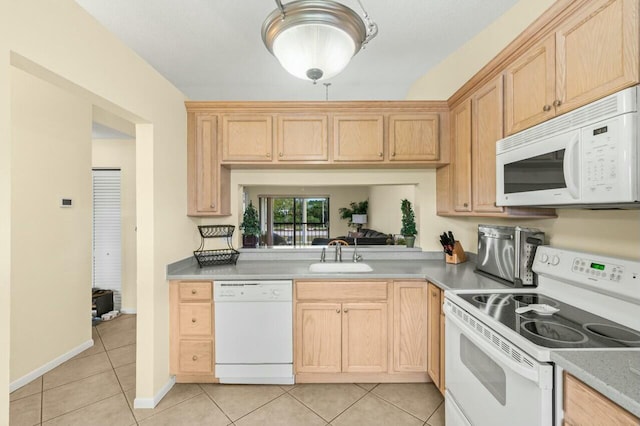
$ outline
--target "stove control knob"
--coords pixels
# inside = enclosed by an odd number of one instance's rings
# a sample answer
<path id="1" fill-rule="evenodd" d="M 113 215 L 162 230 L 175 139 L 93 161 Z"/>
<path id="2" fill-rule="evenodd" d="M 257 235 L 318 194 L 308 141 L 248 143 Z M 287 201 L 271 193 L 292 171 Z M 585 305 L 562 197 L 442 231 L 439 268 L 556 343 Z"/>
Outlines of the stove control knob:
<path id="1" fill-rule="evenodd" d="M 554 255 L 551 260 L 551 264 L 555 266 L 559 264 L 560 260 L 560 258 L 556 255 Z"/>
<path id="2" fill-rule="evenodd" d="M 540 258 L 540 261 L 544 263 L 546 263 L 548 260 L 549 259 L 547 254 L 542 254 Z"/>
<path id="3" fill-rule="evenodd" d="M 280 295 L 280 291 L 276 290 L 273 290 L 272 292 L 273 296 L 278 296 Z"/>

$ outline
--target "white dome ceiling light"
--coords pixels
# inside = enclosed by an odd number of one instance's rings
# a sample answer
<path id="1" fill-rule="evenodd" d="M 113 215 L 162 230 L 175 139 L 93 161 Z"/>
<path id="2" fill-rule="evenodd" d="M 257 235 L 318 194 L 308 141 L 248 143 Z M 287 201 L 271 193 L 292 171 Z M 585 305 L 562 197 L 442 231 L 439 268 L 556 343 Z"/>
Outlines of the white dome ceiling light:
<path id="1" fill-rule="evenodd" d="M 364 21 L 358 14 L 348 7 L 332 0 L 296 0 L 283 6 L 280 0 L 275 0 L 278 7 L 267 17 L 262 27 L 262 38 L 267 48 L 288 72 L 301 79 L 310 79 L 315 83 L 319 80 L 328 79 L 340 73 L 348 64 L 352 57 L 372 39 L 377 35 L 378 27 L 369 17 L 359 0 L 358 1 L 363 10 Z"/>

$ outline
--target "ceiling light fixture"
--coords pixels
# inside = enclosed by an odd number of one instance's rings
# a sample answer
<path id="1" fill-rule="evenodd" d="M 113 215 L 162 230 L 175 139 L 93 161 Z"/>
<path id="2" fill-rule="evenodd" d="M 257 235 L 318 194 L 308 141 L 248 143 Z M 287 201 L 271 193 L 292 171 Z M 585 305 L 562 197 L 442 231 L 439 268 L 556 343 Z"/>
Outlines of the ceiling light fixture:
<path id="1" fill-rule="evenodd" d="M 281 0 L 275 0 L 277 7 L 266 19 L 262 27 L 262 38 L 267 48 L 287 71 L 298 78 L 311 80 L 315 83 L 319 80 L 329 79 L 342 71 L 348 64 L 352 57 L 372 39 L 377 35 L 378 27 L 370 18 L 359 0 L 358 2 L 363 11 L 364 20 L 354 11 L 345 5 L 329 0 L 296 0 L 283 6 Z"/>

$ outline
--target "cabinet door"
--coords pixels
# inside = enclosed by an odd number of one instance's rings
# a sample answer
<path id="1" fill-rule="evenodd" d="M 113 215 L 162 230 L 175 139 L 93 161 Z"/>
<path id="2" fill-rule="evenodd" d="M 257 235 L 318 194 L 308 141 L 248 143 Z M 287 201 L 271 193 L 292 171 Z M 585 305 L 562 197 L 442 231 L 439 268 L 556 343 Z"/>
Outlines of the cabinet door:
<path id="1" fill-rule="evenodd" d="M 316 115 L 300 114 L 298 115 L 282 115 L 278 116 L 277 138 L 278 148 L 277 161 L 328 161 L 327 115 Z"/>
<path id="2" fill-rule="evenodd" d="M 389 161 L 435 161 L 439 159 L 439 114 L 419 114 L 411 115 L 408 114 L 404 115 L 389 115 Z"/>
<path id="3" fill-rule="evenodd" d="M 452 204 L 455 211 L 464 212 L 468 212 L 472 210 L 471 201 L 471 126 L 472 122 L 471 99 L 467 99 L 453 110 L 451 114 L 452 166 L 452 184 L 453 200 Z"/>
<path id="4" fill-rule="evenodd" d="M 478 212 L 502 212 L 502 208 L 495 205 L 496 199 L 496 142 L 503 137 L 503 93 L 502 76 L 497 77 L 474 94 L 472 98 L 473 106 L 472 129 L 472 179 L 473 211 Z"/>
<path id="5" fill-rule="evenodd" d="M 634 426 L 640 425 L 640 419 L 613 402 L 603 395 L 596 391 L 565 371 L 563 375 L 564 387 L 563 397 L 564 419 L 564 423 L 568 425 L 616 425 L 621 426 L 625 425 Z"/>
<path id="6" fill-rule="evenodd" d="M 587 7 L 573 15 L 567 22 L 563 23 L 556 33 L 557 92 L 556 99 L 560 101 L 556 109 L 556 113 L 563 113 L 630 86 L 638 82 L 638 64 L 639 60 L 638 41 L 638 29 L 639 21 L 637 0 L 595 0 L 588 3 Z"/>
<path id="7" fill-rule="evenodd" d="M 393 316 L 394 332 L 393 341 L 394 371 L 403 372 L 427 372 L 427 317 L 428 307 L 427 282 L 394 282 Z"/>
<path id="8" fill-rule="evenodd" d="M 272 144 L 273 140 L 272 127 L 272 115 L 248 115 L 232 114 L 222 116 L 222 162 L 271 162 L 272 158 Z"/>
<path id="9" fill-rule="evenodd" d="M 429 283 L 428 288 L 428 368 L 427 372 L 436 386 L 439 386 L 441 380 L 440 357 L 440 340 L 441 302 L 441 290 L 433 284 Z"/>
<path id="10" fill-rule="evenodd" d="M 333 159 L 335 161 L 365 162 L 380 161 L 384 161 L 384 142 L 383 115 L 335 115 L 333 119 L 334 146 Z"/>
<path id="11" fill-rule="evenodd" d="M 341 371 L 341 305 L 337 303 L 298 303 L 296 307 L 295 340 L 295 361 L 297 373 L 313 373 L 317 372 L 336 373 Z"/>
<path id="12" fill-rule="evenodd" d="M 218 156 L 217 127 L 217 118 L 216 114 L 200 113 L 189 113 L 188 120 L 187 152 L 188 158 L 188 215 L 195 216 L 211 216 L 228 214 L 230 206 L 228 196 L 220 191 L 228 180 L 228 172 L 227 168 L 221 168 Z"/>
<path id="13" fill-rule="evenodd" d="M 387 303 L 344 303 L 343 308 L 342 333 L 342 372 L 387 372 L 388 330 Z"/>
<path id="14" fill-rule="evenodd" d="M 550 36 L 541 43 L 528 51 L 522 56 L 514 61 L 505 71 L 505 133 L 509 135 L 542 122 L 554 116 L 553 103 L 555 99 L 555 36 Z"/>

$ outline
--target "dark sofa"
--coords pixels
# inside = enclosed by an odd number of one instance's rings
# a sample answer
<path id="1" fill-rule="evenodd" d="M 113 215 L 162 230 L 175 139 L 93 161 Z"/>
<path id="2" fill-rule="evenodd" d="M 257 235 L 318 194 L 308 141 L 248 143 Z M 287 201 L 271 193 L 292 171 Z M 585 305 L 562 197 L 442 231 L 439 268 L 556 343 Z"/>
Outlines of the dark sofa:
<path id="1" fill-rule="evenodd" d="M 392 234 L 385 234 L 377 231 L 363 228 L 360 232 L 360 236 L 357 237 L 357 241 L 358 245 L 392 245 L 394 242 Z M 349 236 L 342 236 L 331 238 L 314 238 L 312 241 L 312 245 L 326 245 L 333 240 L 344 240 L 350 245 L 354 245 L 354 237 L 347 235 Z M 354 233 L 350 233 L 352 236 Z"/>

